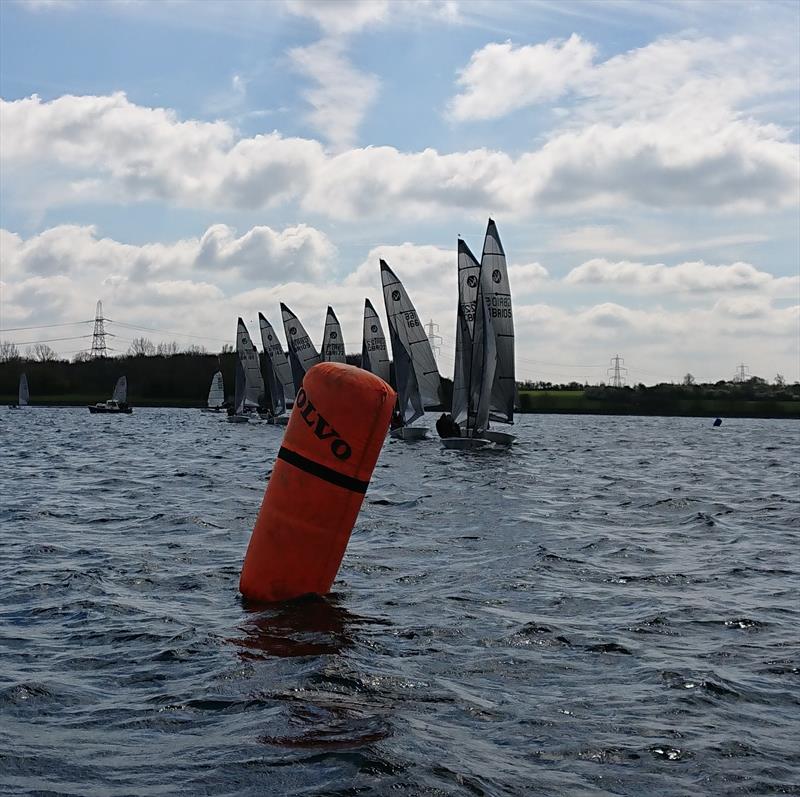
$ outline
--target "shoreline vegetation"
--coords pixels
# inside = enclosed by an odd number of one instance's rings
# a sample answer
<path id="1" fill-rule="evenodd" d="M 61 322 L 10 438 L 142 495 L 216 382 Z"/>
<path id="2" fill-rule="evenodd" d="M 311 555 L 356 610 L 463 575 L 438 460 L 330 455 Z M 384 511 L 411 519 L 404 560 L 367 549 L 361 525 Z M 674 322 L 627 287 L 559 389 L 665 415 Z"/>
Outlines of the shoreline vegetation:
<path id="1" fill-rule="evenodd" d="M 174 407 L 197 408 L 205 406 L 210 382 L 215 370 L 222 370 L 227 393 L 232 393 L 235 354 L 228 352 L 217 355 L 192 352 L 167 355 L 137 355 L 72 362 L 57 360 L 38 361 L 16 358 L 0 362 L 0 404 L 15 404 L 20 374 L 26 373 L 30 389 L 30 406 L 84 406 L 109 397 L 119 375 L 127 375 L 130 403 L 133 407 Z M 574 383 L 558 385 L 547 382 L 519 383 L 519 413 L 711 417 L 788 418 L 800 419 L 800 383 L 787 384 L 779 377 L 771 384 L 756 376 L 743 381 L 721 381 L 711 384 L 697 384 L 688 373 L 681 384 L 663 383 L 651 386 L 615 387 L 605 385 L 585 386 Z M 446 403 L 451 398 L 452 381 L 442 379 Z M 360 355 L 347 355 L 348 363 L 359 365 Z"/>

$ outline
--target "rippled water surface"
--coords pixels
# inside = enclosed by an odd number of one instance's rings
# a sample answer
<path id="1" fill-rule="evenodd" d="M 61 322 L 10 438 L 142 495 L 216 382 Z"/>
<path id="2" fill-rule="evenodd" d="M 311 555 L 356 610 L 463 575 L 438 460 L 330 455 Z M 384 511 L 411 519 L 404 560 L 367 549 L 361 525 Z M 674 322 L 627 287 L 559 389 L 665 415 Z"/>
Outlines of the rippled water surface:
<path id="1" fill-rule="evenodd" d="M 331 597 L 257 609 L 243 605 L 237 592 L 238 572 L 282 431 L 269 425 L 239 426 L 197 411 L 136 409 L 132 416 L 91 416 L 84 408 L 0 410 L 0 793 L 20 795 L 453 795 L 756 795 L 800 793 L 800 602 L 800 424 L 785 421 L 727 420 L 716 430 L 709 419 L 524 416 L 516 427 L 521 443 L 509 452 L 467 454 L 442 451 L 438 442 L 386 443 Z"/>

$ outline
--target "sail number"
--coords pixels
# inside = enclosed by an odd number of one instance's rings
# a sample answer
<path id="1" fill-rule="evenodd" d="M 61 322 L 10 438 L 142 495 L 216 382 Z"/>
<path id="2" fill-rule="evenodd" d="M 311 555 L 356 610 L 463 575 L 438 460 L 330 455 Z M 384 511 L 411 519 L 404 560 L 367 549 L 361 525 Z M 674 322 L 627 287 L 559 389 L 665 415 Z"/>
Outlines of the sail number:
<path id="1" fill-rule="evenodd" d="M 512 313 L 511 300 L 510 296 L 502 296 L 492 295 L 485 297 L 486 304 L 490 310 L 492 318 L 512 318 Z"/>
<path id="2" fill-rule="evenodd" d="M 417 327 L 422 326 L 415 311 L 406 311 L 402 313 L 409 328 Z"/>
<path id="3" fill-rule="evenodd" d="M 312 345 L 308 336 L 307 335 L 302 337 L 297 338 L 293 343 L 295 350 L 298 351 L 309 349 Z"/>

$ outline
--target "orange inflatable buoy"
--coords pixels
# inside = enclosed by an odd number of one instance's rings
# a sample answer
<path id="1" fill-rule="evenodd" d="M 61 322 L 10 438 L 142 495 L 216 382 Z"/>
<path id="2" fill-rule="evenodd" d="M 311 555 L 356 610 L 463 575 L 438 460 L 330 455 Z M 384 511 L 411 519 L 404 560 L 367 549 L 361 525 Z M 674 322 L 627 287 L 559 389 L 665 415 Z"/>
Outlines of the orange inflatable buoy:
<path id="1" fill-rule="evenodd" d="M 244 560 L 239 588 L 245 598 L 268 602 L 286 600 L 310 593 L 323 594 L 330 592 L 384 440 L 397 395 L 383 380 L 368 372 L 350 365 L 326 362 L 314 366 L 305 374 L 261 506 Z"/>

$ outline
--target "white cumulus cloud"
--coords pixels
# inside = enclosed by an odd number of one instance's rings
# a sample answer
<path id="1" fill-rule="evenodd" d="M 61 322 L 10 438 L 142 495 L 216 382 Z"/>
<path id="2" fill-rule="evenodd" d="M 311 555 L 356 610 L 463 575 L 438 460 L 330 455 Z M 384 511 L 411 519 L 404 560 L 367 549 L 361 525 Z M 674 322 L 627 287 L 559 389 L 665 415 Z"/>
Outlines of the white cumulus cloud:
<path id="1" fill-rule="evenodd" d="M 778 294 L 789 291 L 800 283 L 800 278 L 779 278 L 748 263 L 738 262 L 726 265 L 711 265 L 702 261 L 685 262 L 670 266 L 661 263 L 648 265 L 643 263 L 624 261 L 613 262 L 602 258 L 597 258 L 588 261 L 573 269 L 566 275 L 565 282 L 574 285 L 610 285 L 624 290 L 660 293 L 697 293 L 739 291 L 769 292 Z"/>

